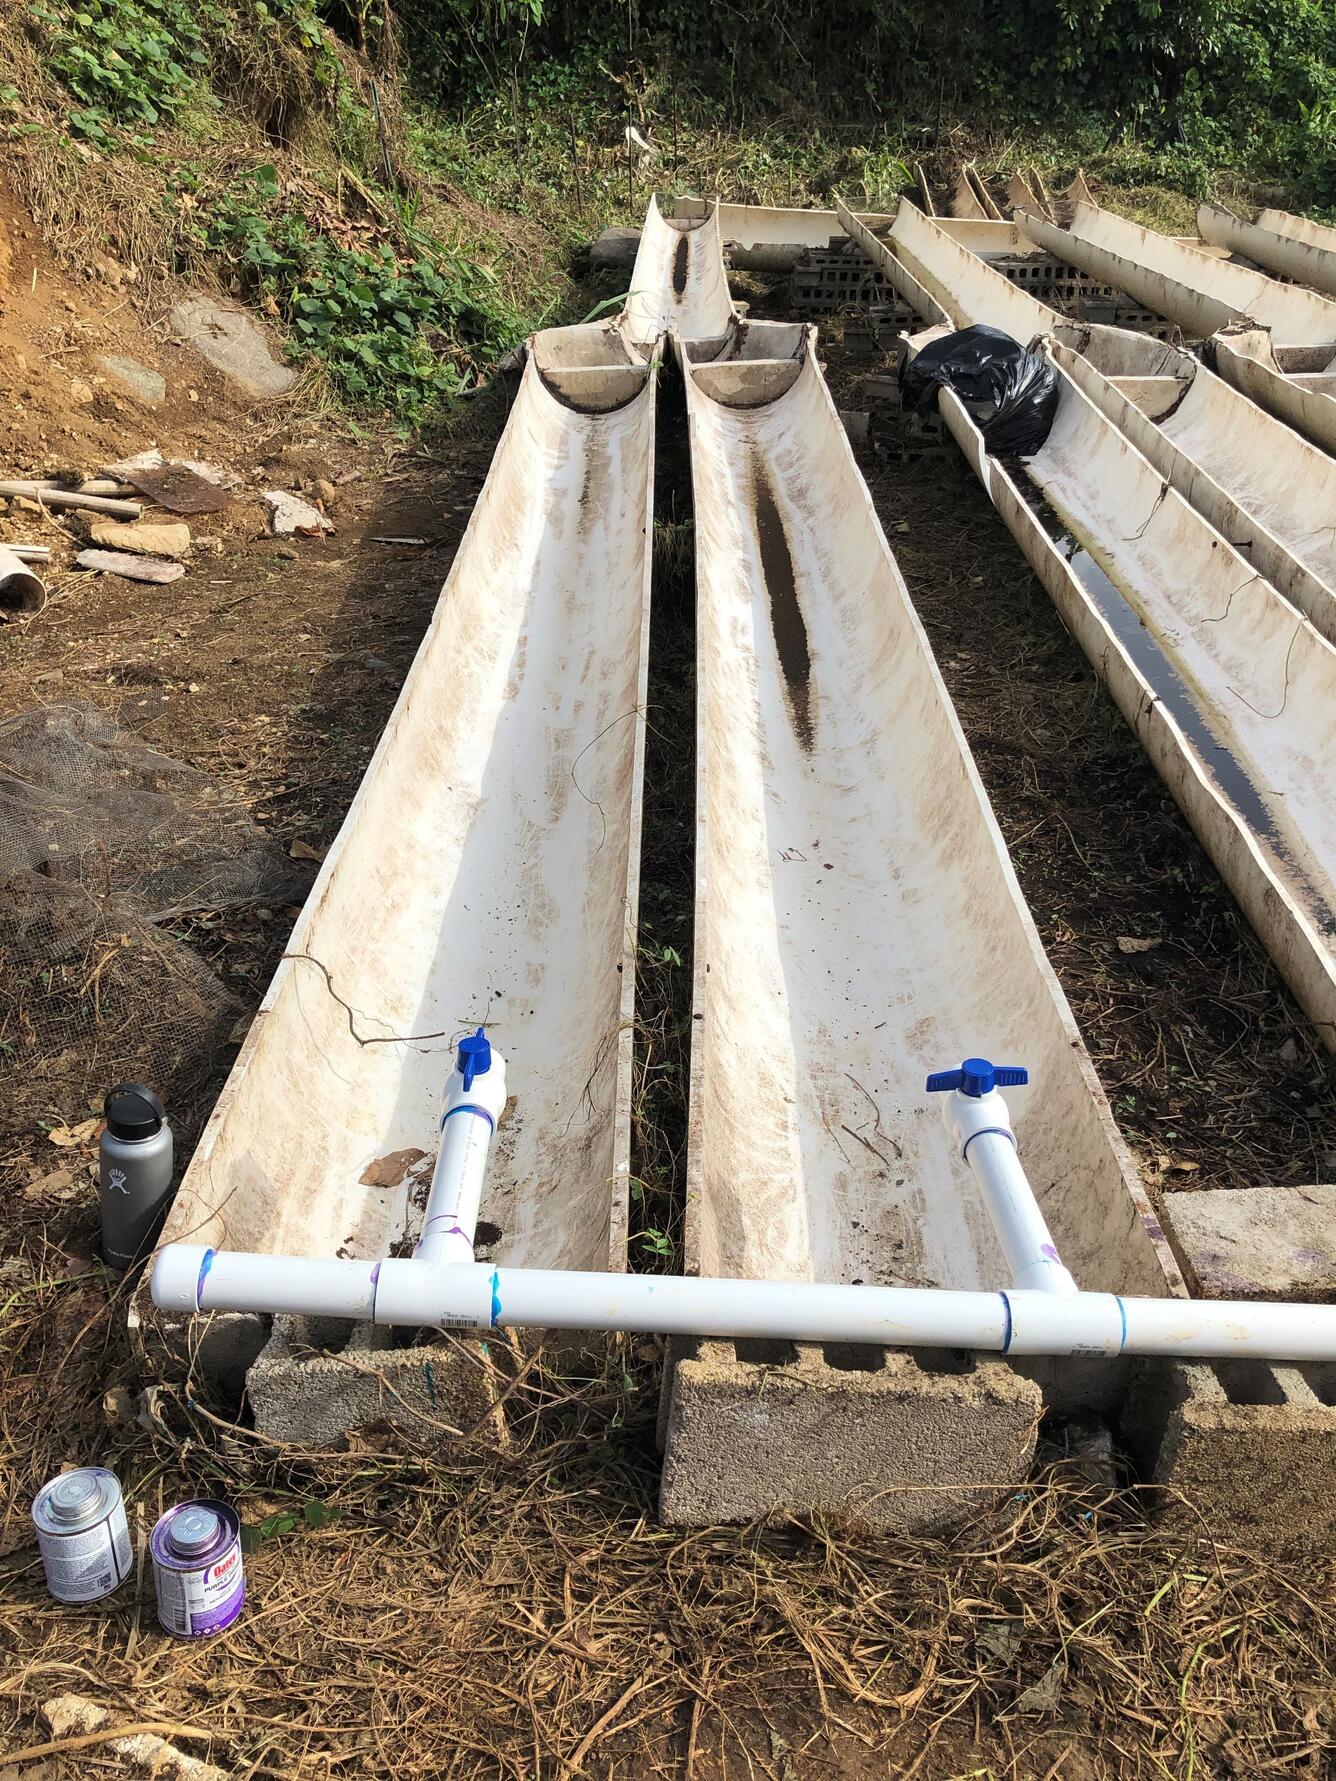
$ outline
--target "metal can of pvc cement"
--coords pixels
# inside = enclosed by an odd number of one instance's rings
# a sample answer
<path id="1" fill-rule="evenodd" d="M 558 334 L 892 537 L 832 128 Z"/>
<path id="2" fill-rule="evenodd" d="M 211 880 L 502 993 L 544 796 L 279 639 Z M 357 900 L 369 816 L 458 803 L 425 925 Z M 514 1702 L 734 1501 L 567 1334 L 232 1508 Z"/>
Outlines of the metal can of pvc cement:
<path id="1" fill-rule="evenodd" d="M 166 1632 L 182 1637 L 203 1637 L 222 1631 L 238 1618 L 246 1598 L 240 1538 L 240 1519 L 234 1510 L 218 1500 L 204 1499 L 178 1505 L 161 1516 L 150 1536 L 159 1622 Z"/>
<path id="2" fill-rule="evenodd" d="M 41 1488 L 31 1510 L 50 1594 L 61 1603 L 95 1602 L 115 1590 L 131 1573 L 133 1553 L 121 1489 L 115 1474 L 104 1468 L 82 1468 L 57 1476 Z"/>

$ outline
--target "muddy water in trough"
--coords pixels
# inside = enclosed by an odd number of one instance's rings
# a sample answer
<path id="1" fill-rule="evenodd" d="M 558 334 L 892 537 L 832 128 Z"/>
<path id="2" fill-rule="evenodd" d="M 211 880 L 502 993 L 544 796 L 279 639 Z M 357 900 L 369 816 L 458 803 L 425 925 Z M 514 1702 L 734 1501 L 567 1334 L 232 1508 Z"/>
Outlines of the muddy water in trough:
<path id="1" fill-rule="evenodd" d="M 1028 474 L 1023 464 L 1013 459 L 1005 467 L 1027 502 L 1126 650 L 1144 680 L 1175 721 L 1202 766 L 1291 887 L 1313 921 L 1326 936 L 1336 935 L 1336 911 L 1320 886 L 1321 876 L 1300 836 L 1286 836 L 1253 778 L 1209 721 L 1209 705 L 1183 678 L 1135 607 Z"/>

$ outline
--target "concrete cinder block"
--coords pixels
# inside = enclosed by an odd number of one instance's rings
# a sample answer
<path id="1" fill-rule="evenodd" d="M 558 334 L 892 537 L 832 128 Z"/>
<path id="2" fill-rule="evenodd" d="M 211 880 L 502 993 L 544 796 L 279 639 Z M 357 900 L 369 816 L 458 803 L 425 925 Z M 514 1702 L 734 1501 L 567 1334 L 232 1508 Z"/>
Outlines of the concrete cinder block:
<path id="1" fill-rule="evenodd" d="M 1336 1185 L 1311 1185 L 1286 1188 L 1260 1188 L 1179 1193 L 1165 1197 L 1161 1220 L 1195 1297 L 1240 1299 L 1278 1299 L 1325 1303 L 1336 1299 Z"/>
<path id="2" fill-rule="evenodd" d="M 411 1347 L 392 1347 L 388 1330 L 310 1318 L 276 1317 L 269 1340 L 246 1374 L 246 1388 L 258 1434 L 287 1444 L 317 1447 L 339 1446 L 348 1432 L 374 1425 L 395 1427 L 418 1443 L 443 1443 L 481 1423 L 480 1436 L 492 1425 L 498 1440 L 502 1433 L 500 1418 L 488 1419 L 502 1378 L 486 1343 L 452 1340 Z"/>
<path id="3" fill-rule="evenodd" d="M 1274 1366 L 1260 1360 L 1200 1362 L 1146 1361 L 1135 1372 L 1123 1412 L 1122 1433 L 1147 1482 L 1164 1487 L 1158 1508 L 1168 1522 L 1275 1551 L 1330 1551 L 1336 1533 L 1336 1363 Z"/>
<path id="4" fill-rule="evenodd" d="M 690 1526 L 792 1515 L 829 1514 L 883 1529 L 932 1531 L 960 1523 L 1029 1472 L 1041 1406 L 1041 1391 L 1000 1360 L 952 1351 L 893 1351 L 849 1345 L 706 1341 L 676 1359 L 669 1390 L 660 1509 L 665 1523 Z"/>

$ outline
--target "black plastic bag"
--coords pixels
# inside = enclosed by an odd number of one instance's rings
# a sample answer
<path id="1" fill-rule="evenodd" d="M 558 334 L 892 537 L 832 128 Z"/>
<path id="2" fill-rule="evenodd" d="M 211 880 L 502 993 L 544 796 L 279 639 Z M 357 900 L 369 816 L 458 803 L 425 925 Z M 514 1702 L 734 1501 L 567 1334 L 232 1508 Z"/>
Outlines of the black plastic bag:
<path id="1" fill-rule="evenodd" d="M 938 387 L 946 386 L 957 394 L 980 429 L 988 453 L 1003 456 L 1028 456 L 1041 449 L 1056 414 L 1059 391 L 1057 370 L 1041 353 L 1029 351 L 1000 329 L 978 324 L 931 341 L 905 368 L 903 380 L 904 397 L 921 417 L 934 409 Z"/>

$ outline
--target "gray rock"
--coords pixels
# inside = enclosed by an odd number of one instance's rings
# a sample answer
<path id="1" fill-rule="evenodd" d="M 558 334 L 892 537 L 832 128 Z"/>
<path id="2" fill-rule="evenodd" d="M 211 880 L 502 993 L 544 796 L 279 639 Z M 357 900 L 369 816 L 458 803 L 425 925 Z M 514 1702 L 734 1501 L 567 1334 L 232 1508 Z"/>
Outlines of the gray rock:
<path id="1" fill-rule="evenodd" d="M 263 330 L 246 311 L 198 292 L 185 298 L 172 309 L 170 319 L 173 329 L 209 363 L 255 398 L 272 398 L 286 393 L 298 379 L 296 371 L 275 361 Z"/>
<path id="2" fill-rule="evenodd" d="M 99 367 L 119 383 L 133 396 L 150 407 L 158 406 L 165 400 L 167 389 L 166 381 L 162 374 L 129 357 L 114 355 L 99 355 L 96 361 Z"/>
<path id="3" fill-rule="evenodd" d="M 591 267 L 605 269 L 629 269 L 633 266 L 640 239 L 640 231 L 635 228 L 620 226 L 609 226 L 602 231 L 589 250 Z"/>

